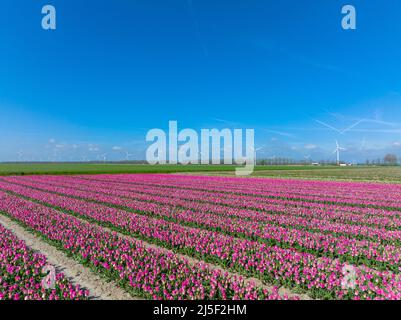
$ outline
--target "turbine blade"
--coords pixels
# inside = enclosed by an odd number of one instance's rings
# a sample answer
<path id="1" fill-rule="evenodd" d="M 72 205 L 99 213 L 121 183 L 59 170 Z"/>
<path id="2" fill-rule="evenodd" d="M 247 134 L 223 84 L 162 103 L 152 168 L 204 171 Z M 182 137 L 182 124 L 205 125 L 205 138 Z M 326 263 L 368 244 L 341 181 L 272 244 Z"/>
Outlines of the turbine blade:
<path id="1" fill-rule="evenodd" d="M 314 120 L 318 123 L 326 127 L 339 133 L 341 134 L 343 133 L 339 130 L 328 124 L 324 122 L 319 120 Z"/>

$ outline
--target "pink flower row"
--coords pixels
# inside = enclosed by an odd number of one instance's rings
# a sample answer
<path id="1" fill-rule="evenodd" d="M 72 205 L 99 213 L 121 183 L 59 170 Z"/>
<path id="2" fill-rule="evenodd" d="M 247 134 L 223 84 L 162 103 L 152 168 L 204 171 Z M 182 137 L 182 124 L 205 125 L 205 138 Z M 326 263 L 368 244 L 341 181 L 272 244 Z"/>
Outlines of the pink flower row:
<path id="1" fill-rule="evenodd" d="M 282 299 L 275 288 L 270 294 L 266 289 L 257 288 L 251 283 L 245 284 L 240 277 L 233 277 L 216 270 L 209 270 L 203 262 L 193 267 L 185 260 L 179 258 L 174 254 L 165 252 L 157 249 L 147 248 L 139 241 L 124 238 L 114 233 L 108 232 L 99 227 L 89 223 L 83 222 L 73 217 L 41 205 L 33 203 L 17 197 L 0 192 L 0 210 L 6 213 L 26 226 L 34 230 L 63 250 L 74 256 L 77 260 L 112 279 L 116 280 L 131 293 L 154 299 Z"/>
<path id="2" fill-rule="evenodd" d="M 401 242 L 401 230 L 388 230 L 383 227 L 374 227 L 362 225 L 358 225 L 336 222 L 308 217 L 304 215 L 290 215 L 286 214 L 287 210 L 280 214 L 261 213 L 261 223 L 255 222 L 247 222 L 252 225 L 251 229 L 269 227 L 265 224 L 272 224 L 284 227 L 297 228 L 308 228 L 319 232 L 336 234 L 340 233 L 349 238 L 361 239 L 362 237 L 372 241 L 387 244 L 394 242 L 398 243 Z M 91 187 L 92 191 L 81 191 L 78 189 L 70 187 L 59 187 L 48 184 L 31 181 L 30 183 L 25 182 L 17 183 L 19 184 L 37 188 L 46 191 L 55 192 L 70 196 L 79 197 L 84 199 L 107 203 L 118 206 L 123 206 L 135 210 L 139 210 L 143 211 L 143 207 L 150 208 L 145 211 L 156 212 L 166 212 L 170 215 L 172 209 L 167 204 L 158 204 L 156 198 L 148 195 L 146 201 L 133 200 L 115 195 L 108 195 L 113 194 L 113 190 L 106 190 L 108 193 L 99 193 L 96 187 Z M 220 208 L 224 215 L 239 216 L 249 218 L 253 217 L 247 215 L 248 211 L 237 210 L 234 208 L 230 210 L 222 208 Z M 196 214 L 206 214 L 209 210 L 202 210 L 200 203 L 196 208 Z M 174 201 L 174 205 L 180 205 L 180 201 Z M 245 224 L 245 221 L 239 221 L 238 224 Z M 216 212 L 218 208 L 213 208 L 212 211 Z M 2 187 L 5 184 L 0 181 Z M 192 211 L 188 213 L 194 215 Z M 230 225 L 234 221 L 229 221 Z"/>
<path id="3" fill-rule="evenodd" d="M 320 256 L 322 252 L 330 256 L 342 257 L 352 263 L 359 264 L 358 260 L 362 259 L 365 263 L 369 262 L 373 265 L 381 265 L 376 262 L 384 262 L 383 268 L 390 268 L 395 271 L 400 271 L 401 265 L 401 256 L 399 247 L 389 245 L 385 246 L 366 240 L 360 241 L 342 236 L 338 237 L 317 232 L 312 233 L 305 226 L 300 230 L 272 225 L 262 225 L 252 221 L 240 221 L 208 213 L 202 213 L 180 210 L 176 210 L 172 207 L 164 206 L 155 207 L 153 203 L 144 202 L 134 208 L 144 213 L 151 213 L 154 217 L 170 218 L 179 223 L 185 223 L 199 227 L 214 230 L 220 230 L 235 236 L 241 234 L 251 239 L 256 238 L 260 241 L 266 241 L 277 244 L 283 243 L 288 246 L 294 247 L 306 251 L 313 251 Z M 37 190 L 15 185 L 8 185 L 0 183 L 0 188 L 18 193 L 36 200 L 44 202 L 63 209 L 91 215 L 93 211 L 100 212 L 107 212 L 106 219 L 116 216 L 124 216 L 123 221 L 128 222 L 137 216 L 124 211 L 98 204 L 89 204 L 85 201 Z M 105 219 L 96 215 L 95 219 Z M 177 230 L 178 235 L 183 231 Z M 145 223 L 150 225 L 150 220 Z M 141 224 L 137 221 L 134 225 Z M 135 232 L 137 230 L 128 230 Z"/>
<path id="4" fill-rule="evenodd" d="M 54 275 L 54 289 L 47 289 L 41 284 L 46 275 L 43 269 L 47 264 L 47 260 L 45 256 L 34 252 L 26 246 L 25 242 L 17 238 L 12 232 L 5 228 L 0 223 L 0 300 L 78 300 L 87 299 L 89 293 L 87 290 L 81 289 L 79 285 L 72 285 L 61 272 Z"/>
<path id="5" fill-rule="evenodd" d="M 249 179 L 238 179 L 229 177 L 183 176 L 176 175 L 172 179 L 167 175 L 160 174 L 158 175 L 121 175 L 101 175 L 95 179 L 103 179 L 106 181 L 115 181 L 135 183 L 142 183 L 162 186 L 166 184 L 170 186 L 197 190 L 229 192 L 240 194 L 268 196 L 273 197 L 282 197 L 290 199 L 306 199 L 314 201 L 326 201 L 353 204 L 401 207 L 401 202 L 399 195 L 401 189 L 398 185 L 392 184 L 367 183 L 349 182 L 319 181 L 311 181 L 257 178 Z"/>
<path id="6" fill-rule="evenodd" d="M 210 203 L 222 206 L 220 211 L 226 211 L 228 206 L 250 209 L 252 211 L 257 210 L 261 210 L 269 212 L 285 212 L 286 214 L 305 215 L 320 219 L 338 220 L 342 222 L 348 222 L 362 224 L 376 225 L 380 227 L 401 228 L 401 211 L 387 211 L 382 209 L 370 208 L 358 208 L 346 206 L 340 206 L 280 199 L 263 198 L 257 197 L 191 190 L 180 189 L 176 188 L 162 188 L 154 186 L 126 184 L 115 182 L 99 182 L 101 181 L 72 177 L 40 177 L 18 178 L 10 178 L 10 181 L 20 182 L 28 182 L 32 181 L 45 183 L 47 185 L 70 187 L 74 187 L 80 190 L 94 190 L 102 192 L 107 191 L 111 194 L 134 198 L 140 200 L 147 200 L 147 195 L 159 196 L 156 200 L 162 203 L 180 202 L 184 207 L 193 208 L 195 205 L 198 211 L 200 205 L 206 206 Z M 255 211 L 252 219 L 263 220 L 263 215 Z"/>
<path id="7" fill-rule="evenodd" d="M 276 246 L 270 246 L 253 241 L 241 239 L 210 231 L 184 227 L 174 223 L 142 216 L 76 199 L 63 197 L 34 190 L 22 190 L 22 187 L 17 187 L 14 191 L 23 192 L 23 194 L 75 212 L 79 214 L 114 226 L 121 230 L 149 239 L 155 239 L 159 243 L 168 247 L 178 248 L 183 252 L 204 258 L 208 257 L 219 260 L 228 268 L 237 269 L 270 282 L 275 282 L 292 287 L 298 287 L 309 290 L 315 295 L 322 298 L 328 296 L 332 298 L 341 298 L 345 297 L 358 298 L 393 298 L 400 297 L 398 278 L 394 274 L 386 272 L 379 272 L 364 266 L 356 269 L 359 276 L 357 280 L 358 290 L 344 291 L 341 282 L 344 276 L 343 269 L 345 265 L 339 261 L 324 257 L 319 258 L 311 254 L 298 252 L 292 249 L 286 249 Z M 317 238 L 309 243 L 318 242 Z"/>

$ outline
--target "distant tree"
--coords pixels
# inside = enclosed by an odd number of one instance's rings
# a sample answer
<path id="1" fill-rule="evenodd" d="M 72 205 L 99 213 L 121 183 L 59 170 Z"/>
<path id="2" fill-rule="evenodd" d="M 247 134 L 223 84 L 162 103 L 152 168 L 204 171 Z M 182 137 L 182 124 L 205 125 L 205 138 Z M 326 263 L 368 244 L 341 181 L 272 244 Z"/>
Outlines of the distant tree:
<path id="1" fill-rule="evenodd" d="M 397 156 L 393 154 L 387 154 L 384 158 L 384 163 L 386 164 L 393 165 L 397 163 Z"/>

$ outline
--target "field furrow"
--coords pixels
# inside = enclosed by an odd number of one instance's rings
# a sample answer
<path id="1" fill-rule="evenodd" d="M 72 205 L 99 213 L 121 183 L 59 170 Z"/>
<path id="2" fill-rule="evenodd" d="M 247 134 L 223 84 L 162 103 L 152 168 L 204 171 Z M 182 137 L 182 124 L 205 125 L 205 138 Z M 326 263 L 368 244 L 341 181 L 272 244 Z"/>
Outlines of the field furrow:
<path id="1" fill-rule="evenodd" d="M 259 199 L 242 196 L 233 197 L 226 194 L 220 194 L 206 192 L 179 190 L 162 190 L 152 187 L 128 187 L 113 183 L 104 183 L 75 178 L 68 177 L 62 180 L 56 177 L 54 178 L 30 177 L 29 179 L 23 178 L 18 179 L 18 183 L 24 182 L 28 183 L 33 182 L 36 186 L 47 187 L 51 186 L 72 188 L 83 191 L 89 191 L 133 199 L 177 206 L 184 208 L 189 209 L 219 213 L 225 212 L 235 217 L 262 221 L 266 217 L 262 213 L 265 211 L 269 213 L 284 213 L 291 215 L 310 217 L 316 219 L 329 220 L 333 222 L 343 222 L 351 224 L 384 227 L 388 229 L 397 229 L 401 228 L 401 219 L 399 211 L 389 211 L 371 208 L 361 208 L 357 210 L 354 208 L 325 205 L 327 206 L 318 206 L 312 203 L 303 203 L 290 201 L 270 199 Z M 11 178 L 9 181 L 17 182 Z"/>
<path id="2" fill-rule="evenodd" d="M 280 180 L 243 179 L 157 175 L 101 175 L 97 176 L 50 176 L 4 177 L 0 178 L 1 209 L 9 215 L 14 213 L 9 209 L 17 204 L 32 211 L 42 211 L 51 216 L 58 212 L 65 219 L 93 228 L 100 232 L 117 232 L 118 241 L 131 241 L 147 250 L 158 250 L 159 254 L 171 254 L 191 268 L 198 269 L 199 262 L 207 263 L 202 267 L 209 272 L 226 272 L 224 283 L 241 275 L 243 289 L 250 283 L 247 279 L 256 279 L 257 285 L 253 290 L 258 297 L 279 298 L 277 290 L 269 296 L 272 287 L 277 286 L 286 292 L 302 293 L 313 298 L 326 299 L 396 299 L 401 296 L 401 212 L 397 210 L 374 207 L 373 202 L 382 200 L 379 189 L 384 193 L 384 185 L 374 184 L 357 184 L 355 192 L 351 195 L 346 194 L 353 184 L 321 182 L 312 184 L 297 192 L 304 181 L 287 182 L 277 185 Z M 145 290 L 134 291 L 122 280 L 114 275 L 113 279 L 129 291 L 148 298 L 167 297 L 163 294 L 156 295 Z M 344 279 L 350 267 L 357 278 L 351 287 L 345 286 Z M 360 203 L 364 185 L 370 198 L 368 206 Z M 390 200 L 400 188 L 396 186 L 390 188 Z M 327 186 L 323 191 L 318 188 L 325 184 L 331 187 L 331 195 Z M 27 223 L 22 216 L 17 216 L 21 223 Z M 260 190 L 253 195 L 248 194 L 252 189 Z M 306 194 L 304 198 L 294 199 L 301 194 Z M 84 262 L 99 272 L 90 262 Z M 186 299 L 195 297 L 187 294 Z"/>
<path id="3" fill-rule="evenodd" d="M 74 284 L 65 278 L 64 274 L 56 270 L 52 274 L 48 274 L 49 269 L 45 267 L 54 268 L 54 265 L 50 265 L 47 257 L 41 253 L 36 252 L 32 248 L 27 246 L 26 241 L 11 231 L 10 222 L 0 216 L 0 300 L 83 300 L 88 298 L 90 294 L 88 290 L 84 289 L 78 284 Z"/>
<path id="4" fill-rule="evenodd" d="M 116 282 L 122 287 L 135 296 L 140 296 L 153 299 L 219 299 L 278 299 L 283 298 L 276 292 L 270 292 L 250 284 L 245 285 L 241 278 L 230 277 L 218 271 L 209 270 L 203 263 L 195 267 L 189 265 L 187 261 L 183 260 L 172 254 L 166 254 L 160 250 L 146 249 L 140 241 L 123 239 L 116 234 L 105 231 L 101 228 L 87 222 L 83 222 L 71 216 L 38 204 L 1 192 L 0 211 L 6 214 L 38 234 L 58 248 L 93 270 Z"/>

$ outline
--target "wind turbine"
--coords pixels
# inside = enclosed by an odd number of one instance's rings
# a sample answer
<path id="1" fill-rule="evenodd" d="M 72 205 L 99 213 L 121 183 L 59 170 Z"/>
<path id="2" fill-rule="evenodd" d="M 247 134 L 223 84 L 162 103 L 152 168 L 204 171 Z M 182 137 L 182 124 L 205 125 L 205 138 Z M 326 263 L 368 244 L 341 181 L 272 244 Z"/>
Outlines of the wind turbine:
<path id="1" fill-rule="evenodd" d="M 105 154 L 99 154 L 98 157 L 99 160 L 103 159 L 104 164 L 106 161 L 106 159 L 107 153 L 103 153 Z"/>
<path id="2" fill-rule="evenodd" d="M 256 155 L 257 151 L 261 150 L 265 147 L 260 147 L 256 149 L 252 149 L 254 150 L 254 165 L 256 166 L 257 159 Z"/>
<path id="3" fill-rule="evenodd" d="M 126 154 L 126 161 L 128 161 L 130 156 L 133 156 L 133 154 L 131 154 L 127 151 L 125 152 Z"/>
<path id="4" fill-rule="evenodd" d="M 23 151 L 21 150 L 17 152 L 18 157 L 19 161 L 20 162 L 21 162 L 23 154 Z"/>
<path id="5" fill-rule="evenodd" d="M 333 153 L 336 153 L 337 155 L 337 165 L 340 165 L 340 151 L 343 150 L 347 150 L 344 148 L 340 147 L 337 140 L 336 141 L 336 148 Z"/>
<path id="6" fill-rule="evenodd" d="M 272 165 L 277 163 L 275 163 L 276 161 L 276 157 L 277 159 L 276 155 L 271 156 L 270 158 L 268 158 L 270 161 L 271 166 Z M 274 164 L 273 162 L 274 160 Z"/>
<path id="7" fill-rule="evenodd" d="M 203 152 L 199 150 L 198 151 L 198 159 L 197 164 L 202 164 L 202 159 L 204 155 L 208 157 L 209 158 L 205 159 L 205 162 L 209 163 L 210 161 L 210 154 L 208 154 L 208 151 L 204 152 Z"/>
<path id="8" fill-rule="evenodd" d="M 202 162 L 202 155 L 203 155 L 202 151 L 198 150 L 198 155 L 197 164 L 201 164 Z"/>
<path id="9" fill-rule="evenodd" d="M 52 162 L 56 162 L 56 161 L 58 158 L 59 157 L 58 150 L 56 147 L 53 151 L 53 155 L 52 160 L 53 158 Z"/>
<path id="10" fill-rule="evenodd" d="M 233 157 L 234 153 L 233 146 L 231 145 L 226 145 L 226 143 L 224 143 L 224 147 L 221 147 L 220 150 L 220 158 L 221 156 L 221 151 L 223 154 L 223 158 L 222 158 L 224 165 L 225 163 L 226 165 L 226 160 L 230 161 L 228 162 L 227 163 L 233 163 Z M 228 158 L 226 158 L 226 153 L 228 154 Z"/>
<path id="11" fill-rule="evenodd" d="M 366 137 L 363 137 L 361 144 L 361 149 L 364 150 L 366 145 Z"/>

